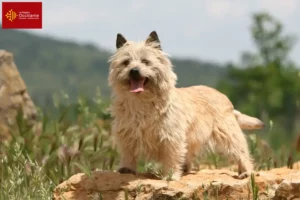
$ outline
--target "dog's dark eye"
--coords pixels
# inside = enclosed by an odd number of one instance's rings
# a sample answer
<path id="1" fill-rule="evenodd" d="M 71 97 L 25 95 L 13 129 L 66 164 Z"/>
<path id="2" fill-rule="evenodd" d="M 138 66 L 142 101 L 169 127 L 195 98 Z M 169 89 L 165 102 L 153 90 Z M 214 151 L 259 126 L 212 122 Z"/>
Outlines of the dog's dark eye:
<path id="1" fill-rule="evenodd" d="M 142 61 L 141 62 L 147 65 L 151 64 L 150 63 L 150 61 L 146 59 L 142 59 Z"/>
<path id="2" fill-rule="evenodd" d="M 127 66 L 130 62 L 129 58 L 128 60 L 123 61 L 123 63 L 122 64 Z"/>

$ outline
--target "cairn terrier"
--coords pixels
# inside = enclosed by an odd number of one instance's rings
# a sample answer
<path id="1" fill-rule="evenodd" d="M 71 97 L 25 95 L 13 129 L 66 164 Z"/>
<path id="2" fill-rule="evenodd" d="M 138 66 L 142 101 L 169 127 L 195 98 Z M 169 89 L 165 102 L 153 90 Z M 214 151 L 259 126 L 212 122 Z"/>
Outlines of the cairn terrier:
<path id="1" fill-rule="evenodd" d="M 145 41 L 139 42 L 127 41 L 122 34 L 117 34 L 116 44 L 117 50 L 109 60 L 110 64 L 108 81 L 112 91 L 112 102 L 111 113 L 113 117 L 112 132 L 116 139 L 116 143 L 121 157 L 119 173 L 136 173 L 137 160 L 141 156 L 148 160 L 156 161 L 162 164 L 162 172 L 166 177 L 172 171 L 172 179 L 177 180 L 181 178 L 182 174 L 190 171 L 193 159 L 201 152 L 208 149 L 224 154 L 237 161 L 239 177 L 244 179 L 253 171 L 253 163 L 248 148 L 247 141 L 241 129 L 260 129 L 265 125 L 259 119 L 245 115 L 234 109 L 232 103 L 225 95 L 214 89 L 206 86 L 195 86 L 184 88 L 176 88 L 177 77 L 173 70 L 173 66 L 168 56 L 162 49 L 157 33 L 153 30 Z"/>

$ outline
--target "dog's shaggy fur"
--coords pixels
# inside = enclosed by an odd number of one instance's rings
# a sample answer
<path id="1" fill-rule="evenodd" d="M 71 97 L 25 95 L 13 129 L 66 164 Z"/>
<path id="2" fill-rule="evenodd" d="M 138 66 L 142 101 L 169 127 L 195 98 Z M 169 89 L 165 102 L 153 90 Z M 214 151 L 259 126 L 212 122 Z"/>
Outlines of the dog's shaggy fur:
<path id="1" fill-rule="evenodd" d="M 253 170 L 252 160 L 249 154 L 247 142 L 241 129 L 256 129 L 261 128 L 265 125 L 258 119 L 245 115 L 234 109 L 233 105 L 225 95 L 212 88 L 205 86 L 194 86 L 186 88 L 175 88 L 177 77 L 173 71 L 173 67 L 166 53 L 163 52 L 156 32 L 154 30 L 144 42 L 127 41 L 121 34 L 117 34 L 117 50 L 110 60 L 111 64 L 108 81 L 113 92 L 111 112 L 113 117 L 112 131 L 116 139 L 121 158 L 119 173 L 136 173 L 137 158 L 142 155 L 149 160 L 155 160 L 162 164 L 165 176 L 172 170 L 172 179 L 179 180 L 183 171 L 189 172 L 193 158 L 199 153 L 208 149 L 218 152 L 225 153 L 229 156 L 234 158 L 238 163 L 240 177 L 243 178 Z"/>

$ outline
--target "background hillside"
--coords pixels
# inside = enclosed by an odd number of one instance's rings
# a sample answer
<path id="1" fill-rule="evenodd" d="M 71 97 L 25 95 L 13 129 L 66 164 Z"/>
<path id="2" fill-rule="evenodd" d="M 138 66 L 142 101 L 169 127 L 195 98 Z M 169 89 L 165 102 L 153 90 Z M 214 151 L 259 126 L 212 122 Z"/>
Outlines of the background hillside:
<path id="1" fill-rule="evenodd" d="M 89 97 L 94 96 L 96 87 L 100 87 L 102 93 L 105 97 L 109 97 L 109 89 L 107 85 L 108 65 L 107 60 L 112 53 L 104 49 L 88 44 L 78 44 L 71 41 L 59 40 L 52 38 L 39 36 L 25 32 L 10 30 L 0 30 L 0 48 L 5 49 L 13 53 L 18 68 L 29 89 L 30 93 L 37 104 L 42 105 L 52 101 L 52 95 L 62 90 L 68 93 L 73 101 L 79 94 Z M 173 58 L 172 60 L 179 79 L 178 86 L 186 86 L 196 84 L 205 84 L 215 86 L 220 77 L 224 76 L 225 69 L 214 63 L 185 59 L 181 59 Z"/>

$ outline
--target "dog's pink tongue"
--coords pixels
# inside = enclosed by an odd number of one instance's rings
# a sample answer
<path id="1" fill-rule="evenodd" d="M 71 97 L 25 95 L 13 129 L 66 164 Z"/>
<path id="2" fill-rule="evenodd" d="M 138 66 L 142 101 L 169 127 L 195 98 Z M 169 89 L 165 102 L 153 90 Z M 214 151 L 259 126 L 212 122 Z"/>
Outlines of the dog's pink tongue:
<path id="1" fill-rule="evenodd" d="M 139 80 L 130 80 L 131 88 L 130 87 L 130 92 L 134 93 L 143 92 L 144 90 L 143 86 L 144 84 L 145 79 L 141 79 Z"/>

